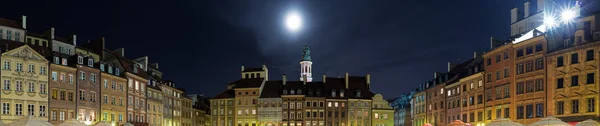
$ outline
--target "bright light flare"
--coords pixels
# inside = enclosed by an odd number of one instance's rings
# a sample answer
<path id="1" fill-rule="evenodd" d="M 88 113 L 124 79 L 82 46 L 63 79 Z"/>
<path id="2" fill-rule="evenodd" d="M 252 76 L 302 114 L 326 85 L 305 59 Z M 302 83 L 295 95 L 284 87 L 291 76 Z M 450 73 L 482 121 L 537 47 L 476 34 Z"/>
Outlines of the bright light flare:
<path id="1" fill-rule="evenodd" d="M 295 32 L 299 30 L 301 28 L 302 24 L 302 20 L 300 15 L 296 12 L 292 12 L 288 13 L 285 20 L 285 24 L 288 30 L 292 31 L 290 32 Z"/>
<path id="2" fill-rule="evenodd" d="M 576 15 L 576 14 L 573 10 L 569 9 L 565 9 L 567 10 L 563 10 L 563 12 L 561 14 L 561 18 L 562 22 L 567 23 L 568 23 L 574 19 Z"/>
<path id="3" fill-rule="evenodd" d="M 556 18 L 554 16 L 550 15 L 545 15 L 543 21 L 544 25 L 548 27 L 552 27 L 557 25 L 556 20 Z"/>

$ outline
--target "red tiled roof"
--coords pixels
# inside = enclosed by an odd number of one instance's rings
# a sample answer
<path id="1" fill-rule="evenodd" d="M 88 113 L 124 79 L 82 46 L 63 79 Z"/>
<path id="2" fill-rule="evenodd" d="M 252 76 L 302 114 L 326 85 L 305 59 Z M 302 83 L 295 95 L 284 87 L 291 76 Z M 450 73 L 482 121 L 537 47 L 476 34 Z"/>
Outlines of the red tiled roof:
<path id="1" fill-rule="evenodd" d="M 11 27 L 19 29 L 23 29 L 21 25 L 21 23 L 20 25 L 17 21 L 1 18 L 0 19 L 0 25 L 4 26 Z"/>

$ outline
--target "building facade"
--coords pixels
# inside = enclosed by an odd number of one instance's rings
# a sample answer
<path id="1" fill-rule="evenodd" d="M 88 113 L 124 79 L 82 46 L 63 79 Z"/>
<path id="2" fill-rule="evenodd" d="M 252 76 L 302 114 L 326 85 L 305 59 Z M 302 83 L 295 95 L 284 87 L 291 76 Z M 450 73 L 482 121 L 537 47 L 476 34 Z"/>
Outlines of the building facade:
<path id="1" fill-rule="evenodd" d="M 372 111 L 373 111 L 372 118 L 372 125 L 370 126 L 393 126 L 394 124 L 394 109 L 388 105 L 390 104 L 385 100 L 384 100 L 382 95 L 380 94 L 375 94 L 377 95 L 373 96 L 373 100 Z"/>
<path id="2" fill-rule="evenodd" d="M 127 97 L 125 84 L 127 83 L 127 79 L 117 75 L 115 72 L 117 68 L 116 68 L 114 64 L 106 64 L 100 63 L 100 78 L 102 79 L 101 94 L 103 100 L 100 106 L 100 110 L 102 115 L 100 120 L 111 123 L 111 124 L 120 125 L 124 124 L 128 120 L 126 114 L 127 109 L 126 104 Z"/>
<path id="3" fill-rule="evenodd" d="M 31 115 L 39 117 L 41 120 L 48 121 L 47 114 L 49 109 L 48 80 L 49 69 L 48 62 L 44 56 L 37 52 L 29 46 L 14 41 L 6 40 L 0 40 L 3 46 L 2 50 L 6 50 L 1 57 L 3 65 L 0 75 L 0 79 L 3 81 L 2 88 L 4 93 L 0 96 L 3 108 L 1 118 L 4 123 L 11 123 L 25 115 Z"/>
<path id="4" fill-rule="evenodd" d="M 147 100 L 147 116 L 148 124 L 151 125 L 162 125 L 163 123 L 163 115 L 164 107 L 162 99 L 163 99 L 163 93 L 156 81 L 152 81 L 147 87 L 147 96 L 146 94 Z M 193 111 L 188 111 L 191 112 Z"/>
<path id="5" fill-rule="evenodd" d="M 411 111 L 410 102 L 412 98 L 412 96 L 415 92 L 414 91 L 407 94 L 400 95 L 400 96 L 390 101 L 390 105 L 394 110 L 394 126 L 412 126 L 412 124 L 410 112 Z"/>
<path id="6" fill-rule="evenodd" d="M 77 86 L 77 81 L 76 77 L 77 73 L 77 70 L 74 63 L 68 55 L 64 55 L 59 53 L 53 53 L 52 57 L 48 58 L 54 60 L 50 64 L 50 83 L 49 88 L 51 95 L 48 100 L 52 104 L 49 104 L 49 122 L 55 125 L 60 124 L 66 120 L 70 119 L 74 119 L 77 112 L 77 105 L 76 92 L 78 91 Z"/>
<path id="7" fill-rule="evenodd" d="M 512 120 L 516 120 L 515 116 L 511 116 L 511 108 L 514 109 L 514 102 L 512 102 L 511 96 L 514 96 L 515 88 L 516 86 L 514 82 L 514 53 L 513 49 L 512 44 L 493 40 L 491 47 L 492 50 L 484 54 L 483 53 L 485 71 L 486 71 L 484 80 L 485 94 L 484 93 L 485 101 L 485 122 L 488 123 L 493 119 L 502 118 L 508 118 Z"/>

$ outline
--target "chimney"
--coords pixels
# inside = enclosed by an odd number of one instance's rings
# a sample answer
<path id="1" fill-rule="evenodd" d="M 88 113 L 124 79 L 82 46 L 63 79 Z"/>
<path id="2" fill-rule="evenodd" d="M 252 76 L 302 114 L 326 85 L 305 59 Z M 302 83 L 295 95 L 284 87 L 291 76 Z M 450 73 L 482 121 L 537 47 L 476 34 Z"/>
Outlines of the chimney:
<path id="1" fill-rule="evenodd" d="M 72 36 L 72 41 L 74 46 L 77 46 L 76 37 L 76 36 L 74 33 Z"/>
<path id="2" fill-rule="evenodd" d="M 457 64 L 456 63 L 448 62 L 448 72 L 449 72 L 457 66 Z"/>
<path id="3" fill-rule="evenodd" d="M 546 0 L 537 0 L 537 12 L 541 12 L 544 11 L 545 6 L 544 8 L 545 5 L 544 2 Z"/>
<path id="4" fill-rule="evenodd" d="M 434 72 L 434 74 L 433 78 L 435 78 L 441 73 L 439 72 Z"/>
<path id="5" fill-rule="evenodd" d="M 282 78 L 283 85 L 286 85 L 287 79 L 287 77 L 285 73 L 284 75 L 283 73 Z"/>
<path id="6" fill-rule="evenodd" d="M 245 67 L 243 66 L 241 66 L 241 71 L 244 71 Z"/>
<path id="7" fill-rule="evenodd" d="M 524 3 L 524 18 L 525 18 L 529 17 L 530 11 L 530 2 L 528 1 Z"/>
<path id="8" fill-rule="evenodd" d="M 262 66 L 262 70 L 266 70 L 267 69 L 266 65 L 263 64 Z"/>
<path id="9" fill-rule="evenodd" d="M 473 58 L 476 58 L 480 56 L 480 53 L 476 52 L 474 52 Z"/>
<path id="10" fill-rule="evenodd" d="M 124 57 L 124 48 L 119 48 L 115 50 L 116 53 L 122 57 Z"/>
<path id="11" fill-rule="evenodd" d="M 323 74 L 323 83 L 326 83 L 326 74 Z"/>
<path id="12" fill-rule="evenodd" d="M 349 87 L 349 81 L 348 83 L 349 79 L 349 74 L 347 73 L 345 73 L 345 81 L 346 89 L 350 88 Z"/>
<path id="13" fill-rule="evenodd" d="M 366 81 L 368 82 L 366 82 L 369 89 L 370 89 L 370 81 L 371 83 L 370 78 L 370 74 L 367 74 L 366 77 Z"/>
<path id="14" fill-rule="evenodd" d="M 23 28 L 23 29 L 27 29 L 26 21 L 27 17 L 28 16 L 22 15 L 22 17 L 21 22 L 22 20 L 21 24 Z"/>
<path id="15" fill-rule="evenodd" d="M 517 15 L 518 17 L 518 8 L 515 8 L 511 9 L 511 24 L 516 22 L 518 18 Z"/>
<path id="16" fill-rule="evenodd" d="M 51 40 L 50 41 L 54 40 L 55 32 L 55 28 L 53 27 L 51 27 L 50 33 L 51 37 Z"/>

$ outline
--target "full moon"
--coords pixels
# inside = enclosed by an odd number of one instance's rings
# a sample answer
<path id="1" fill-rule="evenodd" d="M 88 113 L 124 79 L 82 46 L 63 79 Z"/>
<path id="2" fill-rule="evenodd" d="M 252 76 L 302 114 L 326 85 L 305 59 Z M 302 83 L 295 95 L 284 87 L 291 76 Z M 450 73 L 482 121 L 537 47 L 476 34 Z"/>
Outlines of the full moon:
<path id="1" fill-rule="evenodd" d="M 299 14 L 295 12 L 291 12 L 287 14 L 285 21 L 286 26 L 289 31 L 294 32 L 298 31 L 302 25 L 302 20 Z"/>

